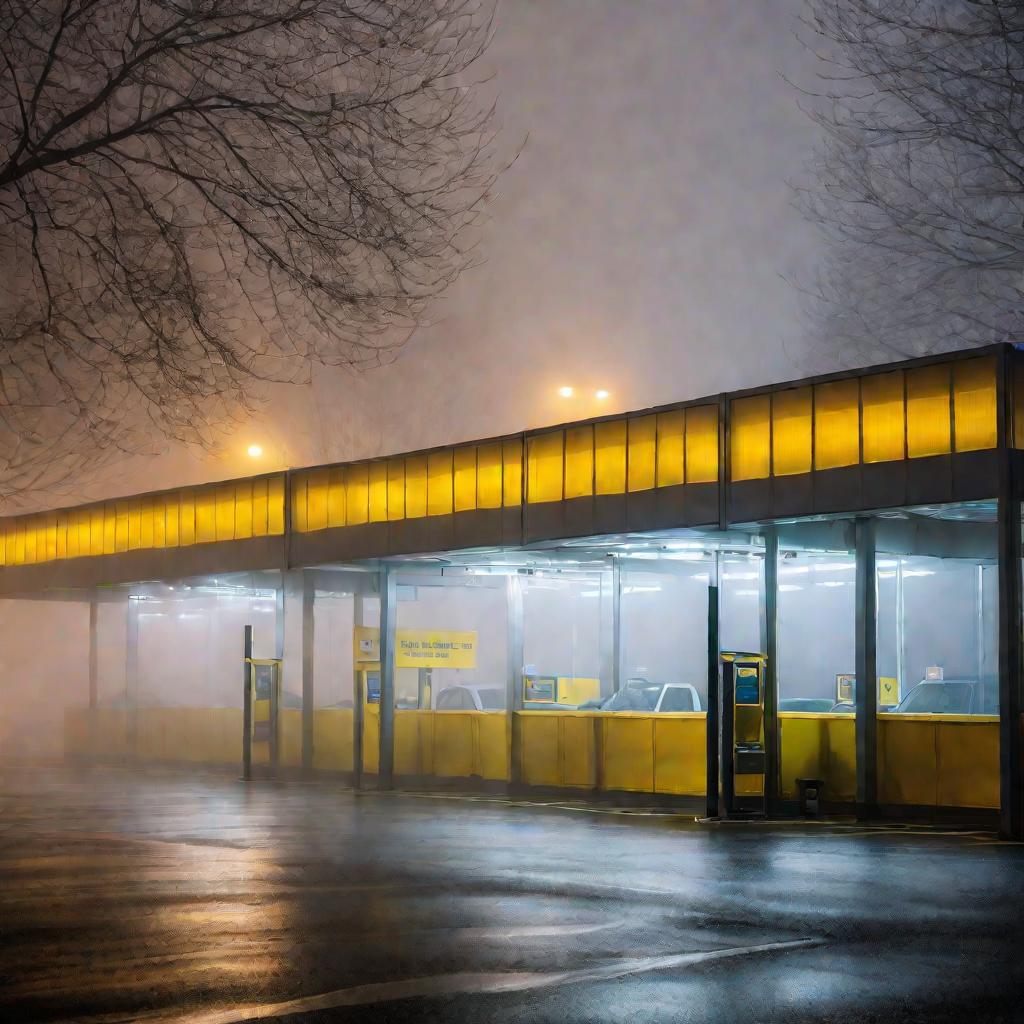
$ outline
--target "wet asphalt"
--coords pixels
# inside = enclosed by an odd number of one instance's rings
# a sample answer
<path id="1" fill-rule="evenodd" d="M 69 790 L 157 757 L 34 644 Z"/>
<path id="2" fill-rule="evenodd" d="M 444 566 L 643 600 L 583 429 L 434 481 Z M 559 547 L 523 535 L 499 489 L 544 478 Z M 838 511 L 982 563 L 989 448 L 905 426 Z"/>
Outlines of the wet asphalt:
<path id="1" fill-rule="evenodd" d="M 229 776 L 147 771 L 0 767 L 0 1021 L 147 1021 L 218 1024 L 252 1020 L 413 1022 L 770 1021 L 1024 1020 L 1024 848 L 982 832 L 870 828 L 822 823 L 701 825 L 683 817 L 619 814 L 482 799 L 353 792 L 333 785 L 239 781 Z"/>

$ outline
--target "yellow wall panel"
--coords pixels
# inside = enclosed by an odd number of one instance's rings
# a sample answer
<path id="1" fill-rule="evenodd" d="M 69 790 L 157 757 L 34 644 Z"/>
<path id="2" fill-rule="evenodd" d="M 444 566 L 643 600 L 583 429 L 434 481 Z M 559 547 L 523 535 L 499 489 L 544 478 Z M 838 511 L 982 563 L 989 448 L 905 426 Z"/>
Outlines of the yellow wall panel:
<path id="1" fill-rule="evenodd" d="M 457 777 L 468 778 L 474 774 L 475 729 L 473 720 L 475 716 L 473 712 L 433 712 L 433 774 L 442 777 Z"/>
<path id="2" fill-rule="evenodd" d="M 382 461 L 369 463 L 369 522 L 383 522 L 387 520 L 387 463 Z"/>
<path id="3" fill-rule="evenodd" d="M 563 497 L 564 431 L 554 431 L 532 436 L 527 439 L 527 496 L 530 503 L 558 501 Z"/>
<path id="4" fill-rule="evenodd" d="M 516 712 L 520 726 L 520 776 L 527 785 L 556 786 L 561 785 L 560 754 L 559 740 L 560 732 L 556 712 Z"/>
<path id="5" fill-rule="evenodd" d="M 56 552 L 54 557 L 58 559 L 68 558 L 67 547 L 68 515 L 65 511 L 58 514 L 57 521 Z M 4 541 L 2 533 L 0 533 L 0 564 L 4 564 L 3 559 L 3 549 Z"/>
<path id="6" fill-rule="evenodd" d="M 195 493 L 191 490 L 183 490 L 180 495 L 179 514 L 179 545 L 186 546 L 196 543 L 195 498 Z"/>
<path id="7" fill-rule="evenodd" d="M 82 514 L 81 510 L 73 510 L 68 513 L 69 525 L 66 543 L 67 557 L 72 558 L 80 557 L 82 553 L 80 545 L 79 520 Z M 7 564 L 14 564 L 14 552 L 12 545 Z M 84 554 L 89 554 L 88 548 Z M 14 533 L 11 534 L 13 541 Z M 12 524 L 16 528 L 16 524 Z"/>
<path id="8" fill-rule="evenodd" d="M 820 470 L 856 465 L 860 462 L 859 416 L 859 382 L 855 378 L 819 385 L 814 388 L 814 408 L 815 468 Z"/>
<path id="9" fill-rule="evenodd" d="M 405 503 L 406 515 L 409 519 L 427 516 L 427 456 L 410 456 L 405 461 Z"/>
<path id="10" fill-rule="evenodd" d="M 398 775 L 410 776 L 423 774 L 421 747 L 421 733 L 419 715 L 432 713 L 428 711 L 422 712 L 415 710 L 396 710 L 394 714 L 394 742 L 393 771 Z"/>
<path id="11" fill-rule="evenodd" d="M 594 493 L 594 433 L 593 424 L 568 429 L 565 433 L 565 491 L 564 495 L 565 499 L 590 496 Z"/>
<path id="12" fill-rule="evenodd" d="M 477 730 L 476 746 L 477 752 L 476 772 L 483 778 L 490 780 L 509 780 L 510 748 L 510 736 L 507 716 L 503 713 L 476 712 L 473 717 Z"/>
<path id="13" fill-rule="evenodd" d="M 772 440 L 773 476 L 783 476 L 807 473 L 811 471 L 812 435 L 812 393 L 810 388 L 799 388 L 774 393 L 772 397 Z"/>
<path id="14" fill-rule="evenodd" d="M 496 509 L 502 506 L 503 471 L 502 466 L 502 447 L 500 443 L 480 445 L 477 450 L 477 507 L 484 509 Z"/>
<path id="15" fill-rule="evenodd" d="M 369 520 L 369 465 L 364 463 L 347 466 L 345 472 L 346 504 L 346 525 L 352 525 L 366 524 Z"/>
<path id="16" fill-rule="evenodd" d="M 141 546 L 141 521 L 142 503 L 141 499 L 135 498 L 129 500 L 128 507 L 128 550 L 138 550 Z"/>
<path id="17" fill-rule="evenodd" d="M 313 731 L 313 765 L 316 770 L 337 771 L 353 771 L 353 746 L 354 710 L 347 708 L 318 709 L 314 712 Z"/>
<path id="18" fill-rule="evenodd" d="M 970 807 L 998 809 L 1000 804 L 999 725 L 997 716 L 982 720 L 946 722 L 941 720 L 936 721 L 937 761 L 938 771 L 937 798 L 939 806 Z"/>
<path id="19" fill-rule="evenodd" d="M 141 502 L 140 541 L 140 547 L 144 549 L 151 549 L 154 545 L 154 499 L 150 497 L 144 497 Z M 233 492 L 233 487 L 229 487 L 229 491 Z"/>
<path id="20" fill-rule="evenodd" d="M 285 478 L 282 474 L 268 478 L 268 533 L 275 536 L 284 534 L 285 512 Z"/>
<path id="21" fill-rule="evenodd" d="M 240 481 L 234 487 L 235 517 L 235 539 L 247 539 L 253 537 L 253 486 L 251 481 Z"/>
<path id="22" fill-rule="evenodd" d="M 888 373 L 866 376 L 861 381 L 863 448 L 863 459 L 865 463 L 873 463 L 901 460 L 905 457 L 905 420 L 904 379 L 902 370 Z"/>
<path id="23" fill-rule="evenodd" d="M 781 712 L 780 717 L 780 791 L 784 798 L 794 800 L 798 798 L 797 778 L 817 778 L 823 781 L 822 798 L 828 802 L 852 802 L 856 796 L 856 760 L 855 721 L 851 715 Z"/>
<path id="24" fill-rule="evenodd" d="M 878 795 L 880 804 L 933 805 L 937 804 L 938 785 L 938 771 L 935 727 L 932 721 L 909 720 L 906 716 L 878 715 Z"/>
<path id="25" fill-rule="evenodd" d="M 125 501 L 117 501 L 114 503 L 115 515 L 114 546 L 114 551 L 119 553 L 128 550 L 129 536 L 129 503 Z"/>
<path id="26" fill-rule="evenodd" d="M 452 513 L 454 506 L 453 453 L 449 450 L 432 452 L 427 455 L 428 491 L 428 515 L 446 515 Z"/>
<path id="27" fill-rule="evenodd" d="M 626 485 L 627 451 L 627 428 L 626 419 L 598 422 L 594 425 L 595 441 L 595 493 L 599 495 L 625 493 Z"/>
<path id="28" fill-rule="evenodd" d="M 387 466 L 387 512 L 389 520 L 399 520 L 405 518 L 405 460 L 402 458 L 388 459 Z"/>
<path id="29" fill-rule="evenodd" d="M 346 525 L 345 469 L 341 466 L 334 466 L 329 469 L 328 474 L 327 507 L 327 528 L 338 528 Z"/>
<path id="30" fill-rule="evenodd" d="M 996 359 L 992 356 L 958 361 L 953 368 L 955 451 L 989 450 L 997 446 L 996 383 Z"/>
<path id="31" fill-rule="evenodd" d="M 950 449 L 950 368 L 948 364 L 939 364 L 906 371 L 907 405 L 907 448 L 909 457 L 922 457 L 948 453 Z"/>
<path id="32" fill-rule="evenodd" d="M 26 521 L 23 561 L 27 564 L 34 564 L 37 560 L 36 548 L 37 546 L 37 525 L 35 517 L 31 517 Z"/>
<path id="33" fill-rule="evenodd" d="M 328 524 L 328 498 L 329 472 L 326 468 L 312 471 L 305 476 L 306 482 L 306 531 L 315 531 L 326 529 Z"/>
<path id="34" fill-rule="evenodd" d="M 466 511 L 475 509 L 477 505 L 477 451 L 474 446 L 455 448 L 453 455 L 454 475 L 454 503 L 455 511 Z"/>
<path id="35" fill-rule="evenodd" d="M 658 487 L 672 486 L 684 483 L 685 477 L 685 410 L 677 410 L 657 414 L 657 452 L 656 481 Z"/>
<path id="36" fill-rule="evenodd" d="M 307 474 L 299 473 L 293 476 L 291 482 L 291 528 L 298 532 L 308 532 L 308 479 Z"/>
<path id="37" fill-rule="evenodd" d="M 266 536 L 269 531 L 268 524 L 269 502 L 269 480 L 265 478 L 253 480 L 253 536 Z M 168 520 L 170 538 L 170 509 L 169 507 Z"/>
<path id="38" fill-rule="evenodd" d="M 707 728 L 705 713 L 686 713 L 682 714 L 662 714 L 654 717 L 654 791 L 662 793 L 702 796 L 706 793 L 707 762 L 706 757 Z"/>
<path id="39" fill-rule="evenodd" d="M 235 500 L 236 490 L 234 484 L 219 485 L 214 491 L 215 505 L 215 537 L 217 541 L 226 541 L 235 539 Z"/>
<path id="40" fill-rule="evenodd" d="M 503 503 L 505 507 L 515 507 L 522 504 L 523 498 L 522 460 L 523 456 L 521 438 L 504 442 L 502 446 L 503 458 Z"/>
<path id="41" fill-rule="evenodd" d="M 559 742 L 560 752 L 560 785 L 567 787 L 586 788 L 594 788 L 597 783 L 597 769 L 595 736 L 596 716 L 576 713 L 558 714 L 560 730 Z"/>
<path id="42" fill-rule="evenodd" d="M 87 551 L 82 549 L 83 554 L 99 555 L 104 553 L 104 546 L 106 507 L 103 503 L 93 507 L 83 514 L 88 522 L 89 547 Z"/>
<path id="43" fill-rule="evenodd" d="M 196 526 L 196 543 L 208 543 L 216 540 L 216 514 L 215 493 L 212 488 L 204 488 L 196 491 L 195 502 Z"/>
<path id="44" fill-rule="evenodd" d="M 603 733 L 603 786 L 608 790 L 652 792 L 654 788 L 654 716 L 636 715 L 625 711 L 602 716 L 601 722 Z"/>
<path id="45" fill-rule="evenodd" d="M 53 560 L 57 557 L 58 537 L 58 518 L 56 513 L 47 513 L 45 521 L 45 559 L 48 561 Z"/>
<path id="46" fill-rule="evenodd" d="M 653 415 L 628 419 L 628 452 L 627 465 L 628 487 L 629 491 L 639 491 L 653 489 L 656 484 L 657 417 Z"/>
<path id="47" fill-rule="evenodd" d="M 736 399 L 731 406 L 731 480 L 738 481 L 768 478 L 770 470 L 770 420 L 771 398 L 767 395 Z"/>

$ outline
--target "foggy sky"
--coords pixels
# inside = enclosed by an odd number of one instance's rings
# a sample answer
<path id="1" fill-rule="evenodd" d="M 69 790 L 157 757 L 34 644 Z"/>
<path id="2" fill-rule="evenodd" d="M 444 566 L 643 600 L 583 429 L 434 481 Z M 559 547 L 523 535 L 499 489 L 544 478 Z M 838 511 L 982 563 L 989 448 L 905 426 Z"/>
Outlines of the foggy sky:
<path id="1" fill-rule="evenodd" d="M 395 364 L 360 376 L 320 368 L 310 388 L 274 388 L 255 418 L 229 440 L 223 458 L 171 448 L 161 457 L 118 464 L 68 498 L 79 500 L 224 478 L 272 469 L 371 456 L 484 437 L 601 413 L 632 409 L 788 378 L 836 365 L 836 354 L 823 347 L 809 353 L 800 336 L 797 292 L 786 280 L 811 268 L 819 241 L 792 206 L 786 181 L 798 176 L 814 142 L 814 127 L 798 108 L 796 92 L 782 77 L 807 77 L 812 60 L 793 35 L 801 0 L 503 0 L 488 61 L 500 102 L 501 144 L 509 154 L 525 138 L 523 153 L 499 182 L 480 245 L 485 264 L 467 273 L 436 308 L 434 326 L 419 331 Z M 261 443 L 266 454 L 258 463 L 244 455 L 249 443 Z M 571 385 L 584 397 L 559 398 L 560 385 Z M 612 392 L 605 404 L 588 397 L 599 387 Z"/>

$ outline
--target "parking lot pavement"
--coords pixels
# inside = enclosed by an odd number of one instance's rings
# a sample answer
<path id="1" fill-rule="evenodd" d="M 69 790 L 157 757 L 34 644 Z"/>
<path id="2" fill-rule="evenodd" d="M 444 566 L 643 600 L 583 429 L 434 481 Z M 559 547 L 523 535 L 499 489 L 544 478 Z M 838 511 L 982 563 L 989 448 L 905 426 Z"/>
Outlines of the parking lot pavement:
<path id="1" fill-rule="evenodd" d="M 616 815 L 498 801 L 405 794 L 360 794 L 325 784 L 242 783 L 223 774 L 0 768 L 0 1021 L 157 1021 L 219 1024 L 268 1018 L 295 1021 L 561 1021 L 1024 1020 L 1024 846 L 996 842 L 988 834 L 816 824 L 704 825 L 672 816 Z"/>

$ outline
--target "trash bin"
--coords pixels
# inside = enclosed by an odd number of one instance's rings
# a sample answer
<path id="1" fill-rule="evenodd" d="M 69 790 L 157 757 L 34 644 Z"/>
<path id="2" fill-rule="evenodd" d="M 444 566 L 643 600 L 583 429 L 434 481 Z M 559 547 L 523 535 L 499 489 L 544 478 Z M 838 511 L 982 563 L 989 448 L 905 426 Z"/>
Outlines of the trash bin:
<path id="1" fill-rule="evenodd" d="M 823 785 L 823 781 L 819 779 L 797 778 L 799 801 L 799 813 L 804 816 L 817 816 L 820 808 L 820 796 Z"/>

